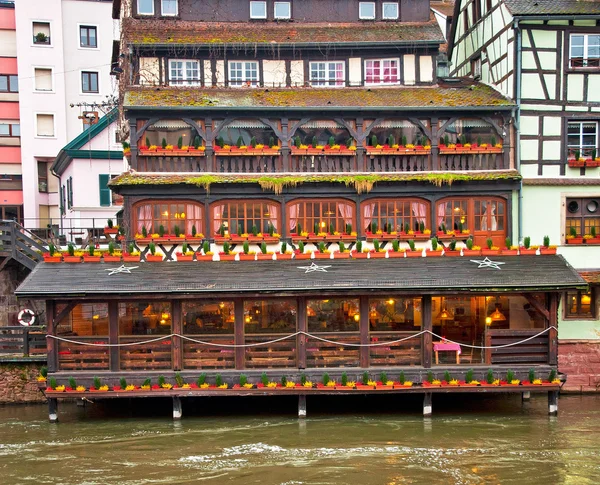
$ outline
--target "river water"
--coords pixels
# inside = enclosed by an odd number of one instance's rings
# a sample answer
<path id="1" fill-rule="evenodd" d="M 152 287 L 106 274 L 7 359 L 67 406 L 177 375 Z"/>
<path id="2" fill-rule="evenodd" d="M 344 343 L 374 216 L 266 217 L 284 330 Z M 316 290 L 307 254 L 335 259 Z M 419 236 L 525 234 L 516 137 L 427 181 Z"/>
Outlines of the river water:
<path id="1" fill-rule="evenodd" d="M 558 419 L 547 416 L 547 398 L 536 397 L 523 405 L 518 396 L 485 397 L 457 395 L 453 397 L 434 397 L 434 416 L 423 419 L 419 400 L 405 397 L 308 398 L 308 419 L 297 420 L 293 398 L 213 399 L 184 401 L 184 420 L 175 423 L 171 418 L 169 402 L 134 400 L 125 403 L 89 404 L 84 409 L 71 404 L 60 404 L 58 425 L 47 423 L 47 406 L 0 406 L 0 484 L 84 484 L 88 485 L 181 484 L 312 484 L 316 485 L 493 484 L 574 484 L 600 484 L 600 396 L 564 396 L 560 398 Z"/>

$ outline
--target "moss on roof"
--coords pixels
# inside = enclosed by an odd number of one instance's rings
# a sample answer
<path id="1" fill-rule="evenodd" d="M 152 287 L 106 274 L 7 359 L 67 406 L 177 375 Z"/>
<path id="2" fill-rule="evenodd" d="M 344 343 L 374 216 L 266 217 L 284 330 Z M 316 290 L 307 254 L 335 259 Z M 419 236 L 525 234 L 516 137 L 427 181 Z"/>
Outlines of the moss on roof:
<path id="1" fill-rule="evenodd" d="M 192 87 L 142 88 L 129 88 L 125 95 L 124 106 L 129 108 L 158 107 L 212 108 L 328 108 L 342 107 L 351 108 L 398 108 L 402 107 L 421 108 L 452 107 L 510 107 L 515 104 L 490 87 L 483 84 L 463 84 L 455 86 L 405 87 L 381 88 L 355 88 L 335 89 L 303 88 L 275 89 L 255 88 L 217 89 Z"/>
<path id="2" fill-rule="evenodd" d="M 122 175 L 110 181 L 109 185 L 118 191 L 119 187 L 138 186 L 146 186 L 191 185 L 204 188 L 208 192 L 212 184 L 229 184 L 233 183 L 252 184 L 258 184 L 264 190 L 270 190 L 280 194 L 285 187 L 293 187 L 306 183 L 338 183 L 354 187 L 358 193 L 370 192 L 375 184 L 382 182 L 419 182 L 430 183 L 437 186 L 450 185 L 456 182 L 511 180 L 516 181 L 522 179 L 517 170 L 502 171 L 462 172 L 458 173 L 442 172 L 382 174 L 330 174 L 332 173 L 298 175 L 282 174 L 261 175 L 229 174 L 204 174 L 188 173 L 184 174 L 128 173 Z"/>

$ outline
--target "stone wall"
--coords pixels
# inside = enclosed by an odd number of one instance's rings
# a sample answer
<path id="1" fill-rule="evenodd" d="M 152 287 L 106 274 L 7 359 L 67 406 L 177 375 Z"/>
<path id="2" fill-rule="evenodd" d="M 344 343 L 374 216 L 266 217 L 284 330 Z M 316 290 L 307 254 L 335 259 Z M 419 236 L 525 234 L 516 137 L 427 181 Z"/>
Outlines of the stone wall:
<path id="1" fill-rule="evenodd" d="M 0 363 L 0 404 L 35 403 L 41 403 L 46 402 L 44 395 L 38 388 L 37 377 L 39 376 L 40 368 L 46 364 L 38 363 Z"/>
<path id="2" fill-rule="evenodd" d="M 37 324 L 45 324 L 45 306 L 43 301 L 24 299 L 18 300 L 14 293 L 15 290 L 29 273 L 29 270 L 12 260 L 0 272 L 0 326 L 14 326 L 18 325 L 17 317 L 20 310 L 27 308 L 32 309 L 38 317 Z"/>
<path id="3" fill-rule="evenodd" d="M 559 371 L 567 375 L 567 380 L 562 389 L 563 392 L 600 392 L 600 340 L 560 340 L 558 347 L 558 365 Z"/>

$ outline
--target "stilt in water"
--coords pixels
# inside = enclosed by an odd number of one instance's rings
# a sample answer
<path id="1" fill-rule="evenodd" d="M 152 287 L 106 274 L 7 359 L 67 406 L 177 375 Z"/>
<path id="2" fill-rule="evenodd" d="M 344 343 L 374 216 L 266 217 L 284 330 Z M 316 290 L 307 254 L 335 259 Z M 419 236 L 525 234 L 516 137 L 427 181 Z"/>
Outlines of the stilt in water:
<path id="1" fill-rule="evenodd" d="M 522 401 L 529 401 L 531 397 L 531 395 L 530 391 L 527 391 L 522 393 Z"/>
<path id="2" fill-rule="evenodd" d="M 432 414 L 432 393 L 425 393 L 424 395 L 423 408 L 423 416 L 431 416 Z"/>
<path id="3" fill-rule="evenodd" d="M 559 394 L 558 391 L 551 391 L 549 392 L 548 393 L 548 414 L 551 416 L 557 416 L 558 412 L 558 398 Z"/>
<path id="4" fill-rule="evenodd" d="M 298 405 L 298 417 L 301 418 L 305 418 L 307 413 L 306 402 L 306 395 L 299 395 L 298 398 L 299 398 Z"/>
<path id="5" fill-rule="evenodd" d="M 182 417 L 182 405 L 181 400 L 179 396 L 175 396 L 171 399 L 173 399 L 173 419 L 176 420 L 180 420 Z"/>
<path id="6" fill-rule="evenodd" d="M 58 403 L 57 399 L 50 398 L 49 400 L 48 398 L 49 414 L 49 422 L 54 423 L 58 422 Z"/>

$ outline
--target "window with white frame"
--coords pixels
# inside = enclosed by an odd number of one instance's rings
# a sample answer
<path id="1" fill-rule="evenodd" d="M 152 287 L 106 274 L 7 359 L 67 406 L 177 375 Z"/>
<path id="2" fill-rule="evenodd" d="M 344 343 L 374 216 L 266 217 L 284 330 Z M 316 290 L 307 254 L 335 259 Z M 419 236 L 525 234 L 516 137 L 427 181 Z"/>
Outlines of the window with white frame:
<path id="1" fill-rule="evenodd" d="M 396 84 L 400 82 L 399 71 L 399 59 L 377 59 L 373 60 L 365 60 L 365 84 L 369 85 L 384 84 Z"/>
<path id="2" fill-rule="evenodd" d="M 598 121 L 569 121 L 568 124 L 567 145 L 568 145 L 569 156 L 576 156 L 576 152 L 578 152 L 580 157 L 590 157 L 593 155 L 592 151 L 596 150 L 596 155 L 597 157 L 598 137 Z"/>
<path id="3" fill-rule="evenodd" d="M 137 0 L 137 11 L 138 15 L 154 15 L 154 0 Z"/>
<path id="4" fill-rule="evenodd" d="M 229 86 L 257 86 L 259 82 L 258 71 L 258 62 L 254 61 L 229 61 Z"/>
<path id="5" fill-rule="evenodd" d="M 587 67 L 600 67 L 600 34 L 573 34 L 570 38 L 570 67 L 574 68 Z"/>
<path id="6" fill-rule="evenodd" d="M 97 48 L 97 26 L 91 26 L 83 25 L 79 27 L 80 35 L 80 47 L 87 48 Z"/>
<path id="7" fill-rule="evenodd" d="M 164 16 L 176 16 L 178 13 L 178 0 L 161 0 L 161 15 Z"/>
<path id="8" fill-rule="evenodd" d="M 340 87 L 344 86 L 345 82 L 344 62 L 332 61 L 328 62 L 310 62 L 310 81 L 312 86 L 325 86 Z"/>
<path id="9" fill-rule="evenodd" d="M 375 2 L 359 2 L 359 19 L 371 20 L 375 19 Z"/>
<path id="10" fill-rule="evenodd" d="M 98 72 L 88 71 L 82 71 L 81 75 L 82 79 L 82 93 L 99 93 Z"/>
<path id="11" fill-rule="evenodd" d="M 179 85 L 195 85 L 200 83 L 199 61 L 191 60 L 170 60 L 169 67 L 170 65 L 169 74 L 169 83 Z"/>
<path id="12" fill-rule="evenodd" d="M 54 137 L 54 116 L 51 114 L 36 114 L 36 136 L 41 137 Z"/>
<path id="13" fill-rule="evenodd" d="M 53 83 L 52 68 L 34 68 L 34 91 L 53 91 Z"/>
<path id="14" fill-rule="evenodd" d="M 277 0 L 274 4 L 274 19 L 291 19 L 291 3 L 286 1 L 287 2 L 277 2 Z"/>
<path id="15" fill-rule="evenodd" d="M 266 1 L 250 1 L 250 19 L 267 19 L 267 12 Z"/>
<path id="16" fill-rule="evenodd" d="M 395 20 L 399 18 L 399 8 L 398 3 L 394 2 L 384 2 L 382 5 L 382 18 L 385 20 Z"/>

